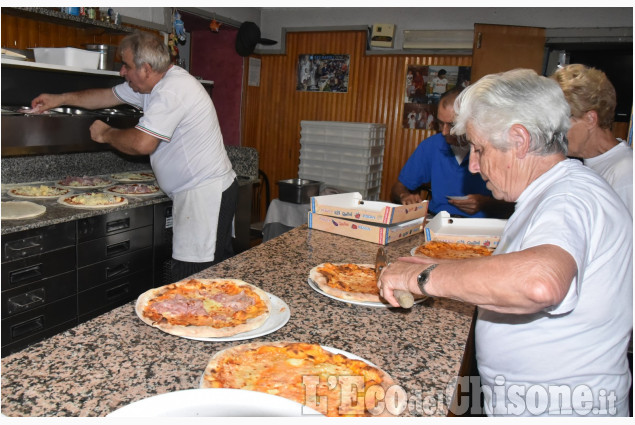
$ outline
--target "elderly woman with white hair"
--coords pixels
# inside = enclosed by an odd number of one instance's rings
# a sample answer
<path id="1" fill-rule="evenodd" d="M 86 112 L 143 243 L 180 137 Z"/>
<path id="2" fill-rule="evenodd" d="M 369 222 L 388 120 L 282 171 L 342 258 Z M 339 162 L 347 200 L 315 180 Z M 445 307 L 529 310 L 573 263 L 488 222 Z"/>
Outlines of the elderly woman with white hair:
<path id="1" fill-rule="evenodd" d="M 425 258 L 401 258 L 384 269 L 378 283 L 382 294 L 393 306 L 399 306 L 392 291 L 404 290 L 433 297 L 446 297 L 478 305 L 478 315 L 475 332 L 477 361 L 488 415 L 629 416 L 628 397 L 631 378 L 626 355 L 633 320 L 632 309 L 632 220 L 623 202 L 603 179 L 579 161 L 567 158 L 566 136 L 570 123 L 570 109 L 557 83 L 530 70 L 515 70 L 486 76 L 465 90 L 455 101 L 456 118 L 453 133 L 466 137 L 470 145 L 470 172 L 479 172 L 496 198 L 516 203 L 515 211 L 508 221 L 494 256 L 464 260 L 436 260 Z"/>

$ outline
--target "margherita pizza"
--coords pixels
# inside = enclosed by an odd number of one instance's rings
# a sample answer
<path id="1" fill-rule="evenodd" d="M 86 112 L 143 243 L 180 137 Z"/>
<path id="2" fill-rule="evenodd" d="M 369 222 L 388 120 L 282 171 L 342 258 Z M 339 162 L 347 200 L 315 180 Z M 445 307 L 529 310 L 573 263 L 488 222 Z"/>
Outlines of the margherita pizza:
<path id="1" fill-rule="evenodd" d="M 342 354 L 330 352 L 319 345 L 299 342 L 281 341 L 250 343 L 229 348 L 216 353 L 210 360 L 201 379 L 201 388 L 228 388 L 252 390 L 280 396 L 303 404 L 328 416 L 369 416 L 374 412 L 367 410 L 374 408 L 394 381 L 387 373 L 363 360 L 350 358 Z"/>
<path id="2" fill-rule="evenodd" d="M 107 192 L 115 193 L 124 195 L 141 196 L 149 196 L 158 194 L 160 190 L 158 186 L 154 185 L 143 184 L 137 183 L 132 183 L 128 184 L 120 184 L 112 186 L 104 190 Z"/>
<path id="3" fill-rule="evenodd" d="M 18 186 L 8 190 L 7 192 L 10 196 L 18 198 L 43 199 L 56 198 L 62 195 L 68 194 L 70 190 L 47 185 L 36 185 L 30 186 L 27 185 L 23 186 Z"/>
<path id="4" fill-rule="evenodd" d="M 478 245 L 470 245 L 462 243 L 456 243 L 437 241 L 430 241 L 420 246 L 419 246 L 414 249 L 413 255 L 422 255 L 433 258 L 440 259 L 462 259 L 486 256 L 490 256 L 493 251 L 489 248 Z"/>
<path id="5" fill-rule="evenodd" d="M 147 171 L 142 172 L 125 172 L 114 174 L 113 173 L 112 178 L 121 182 L 135 182 L 152 181 L 156 178 L 153 172 Z"/>
<path id="6" fill-rule="evenodd" d="M 100 188 L 108 186 L 114 183 L 112 180 L 100 177 L 89 177 L 85 176 L 81 177 L 72 177 L 70 176 L 57 182 L 59 186 L 78 189 L 89 189 Z"/>
<path id="7" fill-rule="evenodd" d="M 373 302 L 382 302 L 377 285 L 377 281 L 374 266 L 369 264 L 355 264 L 345 263 L 341 264 L 327 263 L 323 263 L 311 269 L 309 276 L 322 291 L 337 298 L 354 301 Z"/>
<path id="8" fill-rule="evenodd" d="M 136 304 L 136 311 L 141 320 L 170 334 L 187 337 L 205 338 L 226 337 L 256 329 L 263 325 L 270 315 L 272 309 L 269 297 L 266 292 L 246 282 L 235 279 L 190 279 L 151 289 L 140 295 Z"/>
<path id="9" fill-rule="evenodd" d="M 92 192 L 68 196 L 62 196 L 58 198 L 58 203 L 68 206 L 79 208 L 93 209 L 115 207 L 127 204 L 128 200 L 124 197 L 104 193 Z"/>

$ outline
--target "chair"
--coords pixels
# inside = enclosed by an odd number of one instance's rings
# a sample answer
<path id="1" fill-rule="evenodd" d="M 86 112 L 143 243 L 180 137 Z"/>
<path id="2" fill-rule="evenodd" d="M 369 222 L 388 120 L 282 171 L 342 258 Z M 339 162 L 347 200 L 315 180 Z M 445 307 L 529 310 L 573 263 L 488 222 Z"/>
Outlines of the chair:
<path id="1" fill-rule="evenodd" d="M 258 244 L 262 240 L 263 234 L 262 233 L 265 215 L 270 203 L 270 184 L 267 176 L 260 168 L 258 172 L 259 178 L 259 182 L 254 184 L 252 194 L 252 205 L 250 231 L 250 238 L 253 246 Z M 264 202 L 265 209 L 262 211 L 263 201 L 263 192 L 265 197 Z"/>

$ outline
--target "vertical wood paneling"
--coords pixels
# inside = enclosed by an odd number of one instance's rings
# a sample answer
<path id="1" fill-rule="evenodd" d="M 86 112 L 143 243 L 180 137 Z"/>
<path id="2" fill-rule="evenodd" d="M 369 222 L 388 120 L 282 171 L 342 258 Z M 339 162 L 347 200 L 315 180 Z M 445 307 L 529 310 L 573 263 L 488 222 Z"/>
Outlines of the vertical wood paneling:
<path id="1" fill-rule="evenodd" d="M 408 65 L 428 65 L 471 66 L 471 56 L 365 55 L 366 33 L 361 31 L 344 31 L 340 32 L 319 32 L 287 33 L 286 55 L 261 55 L 261 76 L 260 87 L 248 87 L 245 83 L 242 124 L 242 145 L 256 148 L 260 155 L 260 167 L 269 177 L 273 198 L 278 196 L 276 181 L 298 176 L 300 142 L 300 120 L 310 120 L 386 123 L 386 144 L 382 180 L 381 199 L 388 200 L 391 186 L 396 181 L 401 168 L 420 141 L 431 135 L 432 131 L 406 129 L 402 128 L 403 104 L 405 93 L 405 76 Z M 349 54 L 351 60 L 348 93 L 309 93 L 296 91 L 297 64 L 299 54 Z"/>

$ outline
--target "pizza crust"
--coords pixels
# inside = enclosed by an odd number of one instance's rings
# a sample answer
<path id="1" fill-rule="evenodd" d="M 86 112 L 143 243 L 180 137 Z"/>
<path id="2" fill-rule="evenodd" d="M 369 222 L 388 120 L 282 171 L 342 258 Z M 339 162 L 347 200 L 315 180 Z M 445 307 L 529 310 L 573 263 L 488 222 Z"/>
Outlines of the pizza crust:
<path id="1" fill-rule="evenodd" d="M 322 291 L 337 298 L 352 301 L 386 303 L 379 295 L 359 292 L 350 292 L 337 288 L 332 287 L 328 285 L 326 277 L 317 270 L 325 265 L 327 263 L 322 263 L 310 270 L 309 276 Z M 370 264 L 356 264 L 359 266 L 374 269 L 374 265 Z M 330 263 L 336 265 L 348 264 L 349 263 Z"/>
<path id="2" fill-rule="evenodd" d="M 218 388 L 212 384 L 216 371 L 220 370 L 223 363 L 229 358 L 233 360 L 232 364 L 239 368 L 244 366 L 243 372 L 251 372 L 258 369 L 258 365 L 246 365 L 237 361 L 243 353 L 257 349 L 263 346 L 282 347 L 292 344 L 299 343 L 295 341 L 275 341 L 271 342 L 253 342 L 227 348 L 217 352 L 210 359 L 201 378 L 200 388 Z M 397 384 L 390 375 L 380 368 L 360 358 L 352 358 L 342 354 L 341 355 L 352 360 L 359 360 L 376 370 L 381 380 L 380 386 L 386 391 L 392 386 Z M 227 382 L 225 388 L 233 388 L 242 389 L 244 388 L 236 383 Z M 385 408 L 378 416 L 393 416 Z M 336 354 L 321 346 L 319 347 L 331 354 Z M 320 375 L 322 371 L 318 369 L 314 375 Z M 289 381 L 294 377 L 293 373 L 289 373 Z M 304 404 L 305 400 L 292 400 Z M 284 393 L 279 396 L 285 397 Z"/>
<path id="3" fill-rule="evenodd" d="M 272 306 L 270 299 L 266 292 L 255 286 L 241 280 L 235 279 L 195 279 L 202 282 L 209 282 L 218 280 L 235 282 L 236 285 L 248 287 L 258 295 L 263 301 L 267 308 L 267 312 L 256 317 L 247 319 L 245 323 L 232 327 L 216 328 L 209 326 L 195 326 L 175 325 L 168 323 L 158 323 L 151 320 L 143 314 L 144 309 L 148 306 L 150 301 L 159 295 L 163 294 L 166 287 L 173 284 L 151 289 L 145 292 L 138 297 L 135 307 L 136 314 L 142 321 L 167 333 L 177 336 L 200 338 L 218 338 L 231 336 L 256 329 L 264 324 L 271 314 Z M 185 280 L 174 284 L 176 284 L 188 282 L 190 280 Z"/>
<path id="4" fill-rule="evenodd" d="M 436 259 L 451 259 L 453 260 L 475 258 L 489 256 L 493 253 L 493 249 L 478 245 L 470 245 L 462 243 L 447 242 L 441 241 L 429 241 L 421 245 L 414 248 L 411 253 L 414 256 L 421 256 Z"/>

